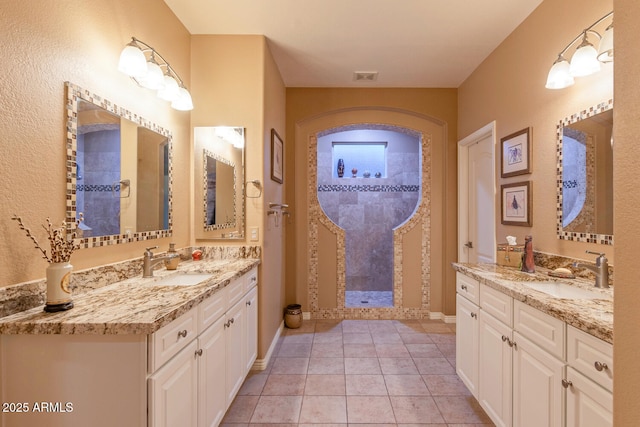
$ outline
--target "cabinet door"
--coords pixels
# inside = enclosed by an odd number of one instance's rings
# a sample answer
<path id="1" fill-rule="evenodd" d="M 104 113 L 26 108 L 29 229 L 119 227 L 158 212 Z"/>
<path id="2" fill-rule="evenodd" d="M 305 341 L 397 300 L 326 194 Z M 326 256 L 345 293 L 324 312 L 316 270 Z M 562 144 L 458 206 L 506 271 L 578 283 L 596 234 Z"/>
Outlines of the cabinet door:
<path id="1" fill-rule="evenodd" d="M 509 343 L 512 343 L 512 330 L 508 327 L 481 309 L 479 317 L 479 364 L 482 368 L 479 375 L 479 402 L 496 426 L 510 426 L 512 421 L 512 351 Z"/>
<path id="2" fill-rule="evenodd" d="M 193 341 L 179 353 L 151 376 L 148 381 L 149 387 L 149 425 L 155 427 L 197 427 L 197 395 L 198 369 L 196 357 L 197 341 Z"/>
<path id="3" fill-rule="evenodd" d="M 226 318 L 225 338 L 226 372 L 226 381 L 227 403 L 231 404 L 245 377 L 246 344 L 245 333 L 245 303 L 243 298 L 227 311 Z"/>
<path id="4" fill-rule="evenodd" d="M 562 427 L 564 418 L 564 404 L 562 382 L 564 376 L 565 364 L 518 333 L 514 331 L 513 364 L 513 426 L 518 427 Z"/>
<path id="5" fill-rule="evenodd" d="M 478 319 L 479 307 L 471 302 L 461 295 L 457 293 L 456 323 L 456 370 L 458 375 L 469 390 L 477 399 L 478 395 L 478 381 L 479 363 L 478 359 L 479 341 L 479 324 Z"/>
<path id="6" fill-rule="evenodd" d="M 245 308 L 246 312 L 245 321 L 246 351 L 245 374 L 249 372 L 253 365 L 257 357 L 258 333 L 258 295 L 257 288 L 253 287 L 245 297 Z"/>
<path id="7" fill-rule="evenodd" d="M 225 337 L 225 317 L 219 319 L 199 336 L 198 361 L 198 427 L 213 427 L 219 425 L 227 408 L 225 383 L 220 380 L 226 376 Z"/>
<path id="8" fill-rule="evenodd" d="M 569 366 L 567 369 L 567 379 L 570 384 L 567 389 L 566 401 L 567 407 L 567 427 L 602 427 L 613 426 L 613 400 L 612 393 L 598 385 Z"/>

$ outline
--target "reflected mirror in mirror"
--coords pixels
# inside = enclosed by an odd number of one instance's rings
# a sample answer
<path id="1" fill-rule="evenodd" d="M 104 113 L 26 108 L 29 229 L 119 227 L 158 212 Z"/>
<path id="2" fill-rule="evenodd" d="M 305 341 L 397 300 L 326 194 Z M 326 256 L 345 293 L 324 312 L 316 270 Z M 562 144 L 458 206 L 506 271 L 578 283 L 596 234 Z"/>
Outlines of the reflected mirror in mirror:
<path id="1" fill-rule="evenodd" d="M 560 239 L 606 244 L 613 244 L 613 117 L 612 100 L 564 119 L 558 126 L 558 190 L 561 202 L 558 207 L 558 235 Z"/>
<path id="2" fill-rule="evenodd" d="M 234 164 L 204 149 L 204 165 L 206 190 L 205 203 L 205 216 L 206 220 L 205 227 L 212 227 L 212 229 L 228 227 L 234 227 L 236 219 L 235 200 L 235 169 Z"/>
<path id="3" fill-rule="evenodd" d="M 244 237 L 244 196 L 243 192 L 244 176 L 244 151 L 245 133 L 244 128 L 238 127 L 217 126 L 215 127 L 194 127 L 194 141 L 195 165 L 202 170 L 196 172 L 196 200 L 202 200 L 203 208 L 196 210 L 196 224 L 201 223 L 202 227 L 196 227 L 196 238 L 203 239 L 239 239 Z"/>
<path id="4" fill-rule="evenodd" d="M 171 134 L 165 130 L 124 109 L 115 106 L 110 102 L 75 85 L 67 83 L 68 138 L 67 143 L 67 222 L 70 226 L 82 213 L 83 221 L 80 225 L 82 248 L 171 236 L 170 196 L 171 176 Z"/>

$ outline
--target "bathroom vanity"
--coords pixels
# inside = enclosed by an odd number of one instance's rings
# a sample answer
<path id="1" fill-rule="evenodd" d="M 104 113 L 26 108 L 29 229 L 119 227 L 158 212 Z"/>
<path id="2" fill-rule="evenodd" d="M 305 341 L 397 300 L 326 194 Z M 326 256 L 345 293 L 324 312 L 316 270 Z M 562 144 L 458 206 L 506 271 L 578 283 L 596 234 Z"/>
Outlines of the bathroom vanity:
<path id="1" fill-rule="evenodd" d="M 457 326 L 456 369 L 459 376 L 497 426 L 565 427 L 604 426 L 613 425 L 613 399 L 612 395 L 613 375 L 613 300 L 612 289 L 595 289 L 592 283 L 579 280 L 555 280 L 542 272 L 527 274 L 512 268 L 488 264 L 454 264 L 457 276 Z"/>
<path id="2" fill-rule="evenodd" d="M 153 278 L 132 278 L 74 297 L 75 308 L 66 312 L 46 313 L 39 307 L 0 319 L 0 358 L 3 411 L 1 424 L 9 426 L 213 426 L 219 424 L 257 357 L 257 304 L 258 292 L 257 259 L 182 262 L 177 271 L 158 270 Z"/>

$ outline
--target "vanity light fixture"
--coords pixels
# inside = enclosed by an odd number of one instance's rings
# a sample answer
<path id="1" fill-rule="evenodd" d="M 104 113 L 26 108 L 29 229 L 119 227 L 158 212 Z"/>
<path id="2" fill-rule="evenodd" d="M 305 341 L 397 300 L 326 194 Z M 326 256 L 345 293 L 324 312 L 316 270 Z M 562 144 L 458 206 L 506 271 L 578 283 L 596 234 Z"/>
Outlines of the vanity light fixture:
<path id="1" fill-rule="evenodd" d="M 183 81 L 171 66 L 156 50 L 146 43 L 132 36 L 132 41 L 125 46 L 120 55 L 118 70 L 128 75 L 141 86 L 149 89 L 156 90 L 159 98 L 171 102 L 171 108 L 182 111 L 189 111 L 193 109 L 193 103 L 190 93 L 185 87 Z"/>
<path id="2" fill-rule="evenodd" d="M 584 30 L 569 43 L 558 55 L 558 57 L 550 69 L 545 87 L 549 89 L 562 89 L 574 84 L 574 77 L 586 76 L 594 73 L 600 70 L 602 63 L 612 62 L 614 53 L 613 40 L 613 10 L 595 22 Z M 602 35 L 593 28 L 609 18 L 612 21 Z M 565 55 L 570 48 L 581 39 L 580 45 L 576 49 L 572 57 L 570 62 L 566 59 Z M 595 36 L 599 41 L 599 47 L 597 50 L 589 40 L 590 35 Z"/>

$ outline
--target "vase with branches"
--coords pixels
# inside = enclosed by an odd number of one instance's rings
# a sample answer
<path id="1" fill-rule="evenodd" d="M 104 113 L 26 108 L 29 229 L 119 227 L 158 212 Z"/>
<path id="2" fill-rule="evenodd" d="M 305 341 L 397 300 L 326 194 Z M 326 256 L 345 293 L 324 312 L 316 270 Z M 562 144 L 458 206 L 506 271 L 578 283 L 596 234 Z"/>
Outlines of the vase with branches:
<path id="1" fill-rule="evenodd" d="M 41 253 L 43 259 L 47 260 L 49 265 L 46 271 L 47 295 L 44 310 L 48 312 L 54 312 L 71 309 L 74 305 L 71 298 L 70 279 L 73 267 L 70 263 L 71 254 L 81 247 L 75 242 L 78 226 L 83 219 L 81 213 L 73 229 L 69 231 L 64 221 L 60 226 L 56 226 L 46 217 L 46 223 L 41 226 L 46 232 L 50 250 L 43 248 L 34 234 L 24 223 L 19 215 L 14 215 L 11 219 L 17 221 L 19 228 L 25 232 L 27 236 Z"/>

